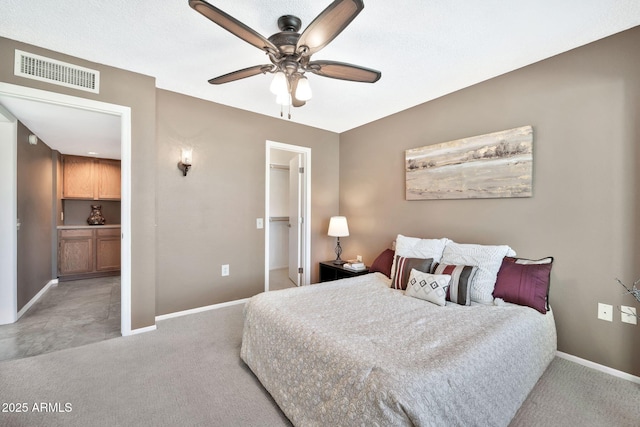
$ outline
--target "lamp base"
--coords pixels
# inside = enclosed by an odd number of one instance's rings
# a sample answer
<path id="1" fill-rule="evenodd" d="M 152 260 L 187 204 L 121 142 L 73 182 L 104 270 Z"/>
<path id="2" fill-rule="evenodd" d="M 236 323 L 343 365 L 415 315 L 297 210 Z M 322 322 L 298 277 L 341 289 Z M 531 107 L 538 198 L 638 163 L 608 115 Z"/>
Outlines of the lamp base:
<path id="1" fill-rule="evenodd" d="M 336 259 L 333 262 L 334 265 L 342 265 L 346 263 L 346 261 L 343 261 L 340 257 L 342 250 L 340 243 L 339 237 L 337 237 L 337 244 L 335 250 L 336 255 Z"/>

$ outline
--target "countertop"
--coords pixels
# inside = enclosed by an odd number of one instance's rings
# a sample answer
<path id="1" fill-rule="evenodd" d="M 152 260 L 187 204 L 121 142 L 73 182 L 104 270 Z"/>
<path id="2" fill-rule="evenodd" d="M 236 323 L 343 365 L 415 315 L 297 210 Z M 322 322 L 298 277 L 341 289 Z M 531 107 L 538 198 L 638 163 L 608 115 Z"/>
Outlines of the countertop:
<path id="1" fill-rule="evenodd" d="M 57 226 L 58 231 L 59 230 L 70 229 L 85 229 L 89 228 L 93 229 L 102 228 L 121 228 L 121 224 L 107 224 L 105 225 L 69 225 Z"/>

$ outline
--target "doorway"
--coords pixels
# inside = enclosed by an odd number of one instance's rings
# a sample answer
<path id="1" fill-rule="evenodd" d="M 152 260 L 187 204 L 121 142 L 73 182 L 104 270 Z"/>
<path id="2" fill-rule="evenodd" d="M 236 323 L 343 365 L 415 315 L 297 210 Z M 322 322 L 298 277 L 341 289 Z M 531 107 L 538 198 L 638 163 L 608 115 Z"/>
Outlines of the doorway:
<path id="1" fill-rule="evenodd" d="M 310 230 L 311 148 L 266 141 L 265 210 L 266 223 L 265 228 L 265 291 L 310 284 Z"/>
<path id="2" fill-rule="evenodd" d="M 118 117 L 120 122 L 121 152 L 121 293 L 121 335 L 131 335 L 131 177 L 131 111 L 129 107 L 97 101 L 0 82 L 0 95 L 42 103 L 54 104 Z M 12 264 L 0 278 L 0 295 L 7 295 L 11 297 L 11 301 L 6 301 L 0 309 L 0 313 L 8 313 L 7 317 L 13 317 L 13 321 L 17 320 L 15 295 L 17 294 L 17 278 L 15 272 L 17 267 L 16 252 L 16 197 L 17 192 L 16 183 L 17 166 L 16 161 L 16 139 L 8 136 L 15 131 L 5 131 L 0 136 L 0 158 L 7 159 L 3 176 L 9 176 L 7 192 L 2 191 L 3 199 L 2 204 L 9 207 L 0 216 L 0 234 L 10 237 L 5 245 L 0 248 L 0 256 Z M 13 127 L 18 123 L 12 123 Z"/>

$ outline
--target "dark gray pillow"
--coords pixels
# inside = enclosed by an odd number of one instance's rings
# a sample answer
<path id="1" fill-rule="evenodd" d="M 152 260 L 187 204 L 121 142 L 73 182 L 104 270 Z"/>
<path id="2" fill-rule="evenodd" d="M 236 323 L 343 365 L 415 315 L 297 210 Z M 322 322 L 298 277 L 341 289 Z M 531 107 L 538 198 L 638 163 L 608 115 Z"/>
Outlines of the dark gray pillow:
<path id="1" fill-rule="evenodd" d="M 426 273 L 430 273 L 431 266 L 433 262 L 433 258 L 424 259 L 418 258 L 407 258 L 398 255 L 396 258 L 396 263 L 395 274 L 392 280 L 391 288 L 405 290 L 410 276 L 411 270 L 414 269 Z"/>

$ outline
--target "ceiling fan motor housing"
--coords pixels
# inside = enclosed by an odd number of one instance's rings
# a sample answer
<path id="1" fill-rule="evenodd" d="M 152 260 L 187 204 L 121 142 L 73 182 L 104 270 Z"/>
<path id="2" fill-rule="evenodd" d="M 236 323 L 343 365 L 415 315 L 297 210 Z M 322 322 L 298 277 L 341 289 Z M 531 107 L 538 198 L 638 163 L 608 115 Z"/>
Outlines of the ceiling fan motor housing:
<path id="1" fill-rule="evenodd" d="M 280 52 L 285 55 L 291 55 L 295 54 L 296 47 L 300 34 L 296 32 L 287 31 L 283 31 L 275 34 L 269 37 L 268 40 L 278 47 Z"/>
<path id="2" fill-rule="evenodd" d="M 291 15 L 283 15 L 278 20 L 278 26 L 281 32 L 274 34 L 267 39 L 279 48 L 280 52 L 285 55 L 292 55 L 296 53 L 296 46 L 300 35 L 298 32 L 301 27 L 301 21 L 298 17 Z"/>

